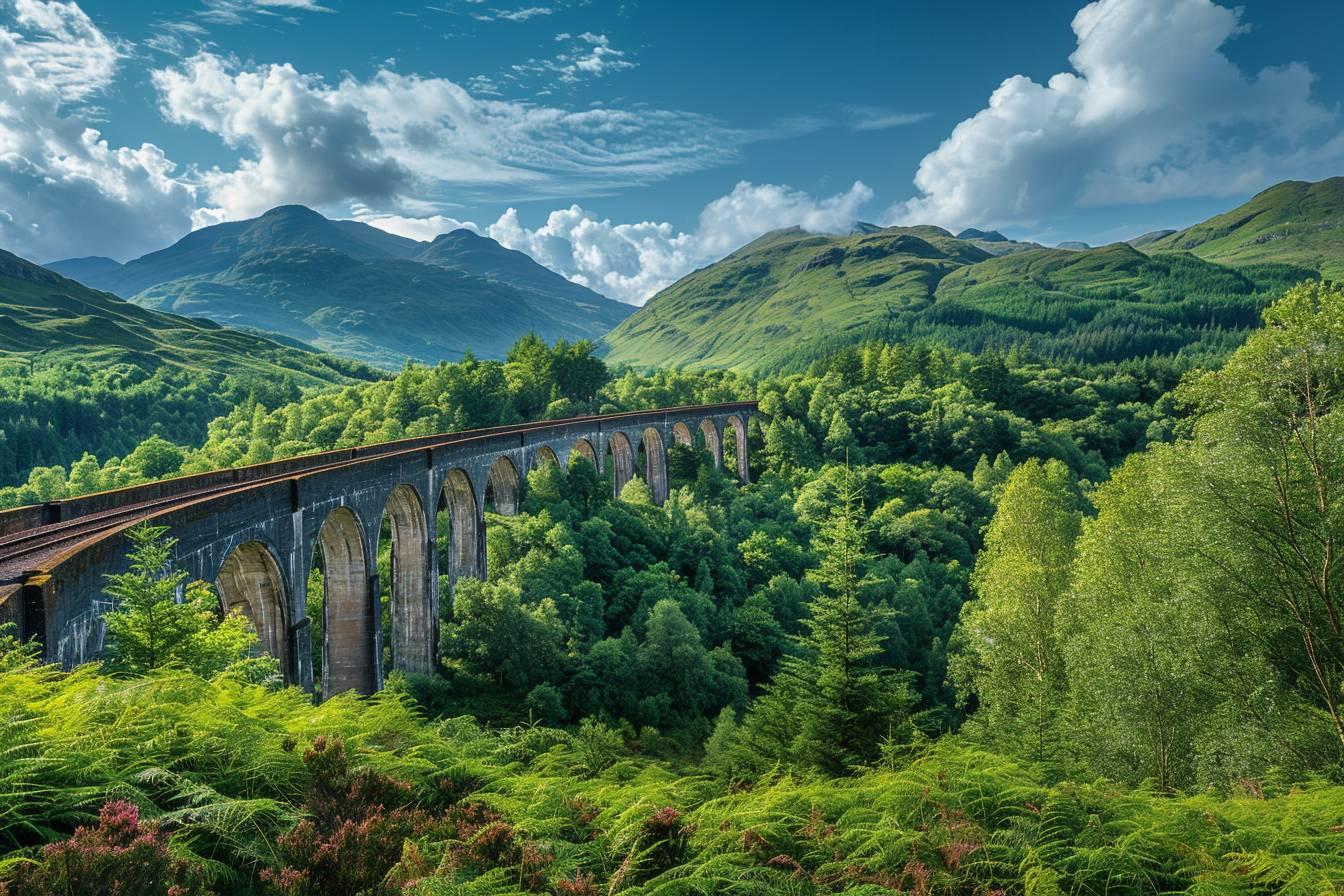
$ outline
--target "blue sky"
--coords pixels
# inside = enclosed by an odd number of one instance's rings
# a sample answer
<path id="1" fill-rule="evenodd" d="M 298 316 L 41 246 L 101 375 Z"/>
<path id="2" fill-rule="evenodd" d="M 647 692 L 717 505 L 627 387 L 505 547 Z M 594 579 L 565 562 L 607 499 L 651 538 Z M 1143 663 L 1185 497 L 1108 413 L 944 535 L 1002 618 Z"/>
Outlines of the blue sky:
<path id="1" fill-rule="evenodd" d="M 1340 99 L 1344 92 L 1344 61 L 1333 42 L 1344 29 L 1344 4 L 1249 0 L 1236 9 L 1207 0 L 972 2 L 803 3 L 579 2 L 572 0 L 436 0 L 426 3 L 338 0 L 0 0 L 0 246 L 42 260 L 97 253 L 123 260 L 165 245 L 195 226 L 254 215 L 278 203 L 299 202 L 421 239 L 466 224 L 602 292 L 632 303 L 775 226 L 839 231 L 853 220 L 997 228 L 1017 238 L 1104 242 L 1202 220 L 1280 179 L 1344 175 Z"/>

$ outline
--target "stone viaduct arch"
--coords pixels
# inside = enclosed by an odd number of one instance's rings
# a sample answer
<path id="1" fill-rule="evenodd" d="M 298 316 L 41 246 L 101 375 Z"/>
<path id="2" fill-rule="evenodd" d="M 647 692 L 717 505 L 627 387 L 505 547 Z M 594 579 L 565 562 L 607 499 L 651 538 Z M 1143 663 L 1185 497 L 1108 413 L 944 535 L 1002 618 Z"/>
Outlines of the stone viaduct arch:
<path id="1" fill-rule="evenodd" d="M 611 470 L 613 489 L 613 496 L 618 497 L 635 473 L 635 452 L 628 437 L 624 433 L 614 432 L 608 437 L 606 447 L 606 470 Z"/>
<path id="2" fill-rule="evenodd" d="M 705 444 L 712 457 L 716 468 L 721 469 L 723 465 L 723 457 L 722 442 L 717 424 L 710 417 L 700 421 L 699 428 L 705 440 Z"/>
<path id="3" fill-rule="evenodd" d="M 747 444 L 747 428 L 743 418 L 737 415 L 729 415 L 725 421 L 725 425 L 729 428 L 734 440 L 734 446 L 736 458 L 736 472 L 739 479 L 744 482 L 750 482 L 749 463 Z"/>
<path id="4" fill-rule="evenodd" d="M 435 616 L 430 571 L 433 554 L 423 502 L 413 487 L 403 484 L 393 489 L 386 506 L 386 517 L 390 520 L 391 543 L 391 583 L 392 655 L 394 668 L 405 672 L 426 673 L 433 671 L 434 655 Z"/>
<path id="5" fill-rule="evenodd" d="M 484 496 L 486 508 L 502 515 L 509 516 L 517 515 L 521 502 L 521 487 L 518 469 L 513 460 L 506 455 L 500 455 L 489 468 Z"/>
<path id="6" fill-rule="evenodd" d="M 483 531 L 480 521 L 481 517 L 475 489 L 468 474 L 459 468 L 447 472 L 440 491 L 440 507 L 446 510 L 449 518 L 449 537 L 451 546 L 447 554 L 450 561 L 450 569 L 439 571 L 449 576 L 451 582 L 460 577 L 480 577 L 483 566 Z"/>
<path id="7" fill-rule="evenodd" d="M 485 576 L 485 508 L 509 515 L 519 512 L 523 471 L 552 461 L 564 468 L 576 454 L 611 472 L 615 494 L 638 472 L 660 504 L 667 496 L 666 444 L 704 433 L 706 447 L 720 460 L 725 428 L 745 450 L 746 422 L 755 411 L 754 402 L 652 410 L 427 436 L 218 471 L 0 512 L 0 623 L 16 622 L 23 637 L 40 640 L 45 658 L 68 668 L 99 656 L 103 645 L 102 614 L 111 607 L 102 591 L 106 575 L 126 570 L 126 529 L 146 520 L 168 527 L 177 541 L 175 563 L 193 578 L 216 584 L 223 611 L 238 609 L 258 629 L 259 650 L 278 658 L 287 682 L 330 695 L 350 690 L 368 694 L 383 684 L 385 653 L 395 668 L 418 672 L 434 669 L 440 616 L 438 580 Z M 385 515 L 390 535 L 391 645 L 385 645 L 380 619 L 379 540 Z M 323 567 L 323 619 L 308 619 L 306 596 L 308 575 L 318 555 Z M 738 473 L 746 477 L 746 450 L 737 451 Z M 315 677 L 314 640 L 323 665 Z M 435 526 L 440 509 L 447 525 Z M 637 470 L 636 449 L 645 456 Z"/>
<path id="8" fill-rule="evenodd" d="M 669 489 L 666 453 L 662 436 L 657 428 L 649 427 L 644 430 L 641 440 L 644 458 L 643 475 L 652 495 L 655 504 L 660 505 L 666 501 Z"/>
<path id="9" fill-rule="evenodd" d="M 252 624 L 257 631 L 261 650 L 279 660 L 283 671 L 289 670 L 288 617 L 289 600 L 283 575 L 274 551 L 261 541 L 247 541 L 229 551 L 216 578 L 216 587 L 224 612 L 240 611 Z"/>
<path id="10" fill-rule="evenodd" d="M 349 690 L 370 694 L 376 687 L 373 591 L 370 587 L 370 565 L 364 546 L 364 529 L 354 511 L 342 504 L 330 512 L 319 530 L 317 544 L 322 553 L 324 594 L 323 601 L 323 695 L 330 695 Z"/>
<path id="11" fill-rule="evenodd" d="M 579 438 L 574 444 L 571 449 L 571 458 L 576 455 L 584 458 L 600 470 L 599 456 L 592 442 L 586 438 Z"/>
<path id="12" fill-rule="evenodd" d="M 560 462 L 556 452 L 553 448 L 548 445 L 541 445 L 532 455 L 532 459 L 529 465 L 529 470 L 534 470 L 549 465 L 560 466 Z"/>

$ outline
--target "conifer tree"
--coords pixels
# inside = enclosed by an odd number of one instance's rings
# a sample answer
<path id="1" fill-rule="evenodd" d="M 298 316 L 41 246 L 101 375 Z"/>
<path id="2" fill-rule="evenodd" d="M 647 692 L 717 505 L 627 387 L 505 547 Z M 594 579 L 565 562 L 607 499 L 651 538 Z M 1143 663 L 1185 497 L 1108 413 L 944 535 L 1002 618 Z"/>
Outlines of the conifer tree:
<path id="1" fill-rule="evenodd" d="M 859 485 L 847 469 L 835 505 L 813 544 L 822 562 L 814 577 L 823 591 L 809 603 L 805 635 L 798 639 L 796 655 L 784 658 L 778 675 L 747 718 L 745 737 L 769 758 L 798 762 L 829 774 L 842 775 L 876 759 L 882 742 L 907 721 L 915 700 L 909 675 L 880 664 L 884 638 L 877 632 L 888 611 L 864 605 L 861 592 L 877 582 L 866 574 L 865 520 Z"/>
<path id="2" fill-rule="evenodd" d="M 172 552 L 177 540 L 166 536 L 167 528 L 146 523 L 128 530 L 130 569 L 125 573 L 109 576 L 106 591 L 116 602 L 115 609 L 104 616 L 107 639 L 105 656 L 109 666 L 118 671 L 140 674 L 170 665 L 181 665 L 204 676 L 217 674 L 233 663 L 246 657 L 258 642 L 249 621 L 236 611 L 219 618 L 218 601 L 212 590 L 202 582 L 187 583 L 188 573 L 172 568 Z M 184 599 L 179 603 L 176 595 L 184 588 Z"/>

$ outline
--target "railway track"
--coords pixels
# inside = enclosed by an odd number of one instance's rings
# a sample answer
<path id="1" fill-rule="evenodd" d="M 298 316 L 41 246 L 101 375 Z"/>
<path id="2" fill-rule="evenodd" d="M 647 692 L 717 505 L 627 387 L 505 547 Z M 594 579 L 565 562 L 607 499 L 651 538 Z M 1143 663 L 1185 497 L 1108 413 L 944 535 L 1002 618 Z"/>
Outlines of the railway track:
<path id="1" fill-rule="evenodd" d="M 753 401 L 723 405 L 700 405 L 586 416 L 440 434 L 314 454 L 292 459 L 231 470 L 235 481 L 200 487 L 187 486 L 192 477 L 183 477 L 183 491 L 81 514 L 70 519 L 41 525 L 0 536 L 0 590 L 43 571 L 79 545 L 159 513 L 205 499 L 216 498 L 281 482 L 325 473 L 377 459 L 432 450 L 441 447 L 513 435 L 524 436 L 538 431 L 614 423 L 664 414 L 722 413 L 728 407 L 752 408 Z M 283 471 L 267 474 L 266 467 L 284 467 Z M 119 490 L 132 495 L 142 485 Z M 221 470 L 201 477 L 217 475 Z"/>

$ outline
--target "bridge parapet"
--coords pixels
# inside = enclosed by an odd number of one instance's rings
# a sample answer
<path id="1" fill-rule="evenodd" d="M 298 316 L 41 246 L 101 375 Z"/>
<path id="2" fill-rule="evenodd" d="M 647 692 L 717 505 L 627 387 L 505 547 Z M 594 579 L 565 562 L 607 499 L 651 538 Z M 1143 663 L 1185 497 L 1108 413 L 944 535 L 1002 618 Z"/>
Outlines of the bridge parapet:
<path id="1" fill-rule="evenodd" d="M 98 657 L 103 647 L 104 578 L 126 568 L 124 530 L 146 520 L 172 529 L 178 564 L 196 578 L 216 584 L 225 608 L 236 608 L 254 620 L 262 646 L 280 660 L 288 681 L 325 693 L 380 688 L 388 666 L 415 672 L 431 671 L 437 655 L 439 578 L 485 577 L 485 512 L 518 513 L 523 478 L 539 463 L 555 461 L 565 470 L 575 456 L 586 457 L 612 478 L 615 495 L 636 474 L 646 480 L 657 504 L 668 496 L 667 447 L 694 435 L 722 466 L 725 438 L 733 437 L 740 478 L 749 479 L 746 425 L 756 409 L 754 401 L 584 417 L 414 438 L 184 477 L 0 513 L 0 622 L 15 621 L 25 636 L 41 639 L 47 657 L 68 667 Z M 385 516 L 391 541 L 391 629 L 384 644 L 377 559 Z M 322 618 L 308 619 L 307 583 L 316 561 L 323 571 Z M 438 550 L 438 511 L 445 511 L 447 545 Z M 324 659 L 320 675 L 313 666 L 316 656 Z M 316 651 L 312 642 L 319 630 L 323 640 Z"/>

